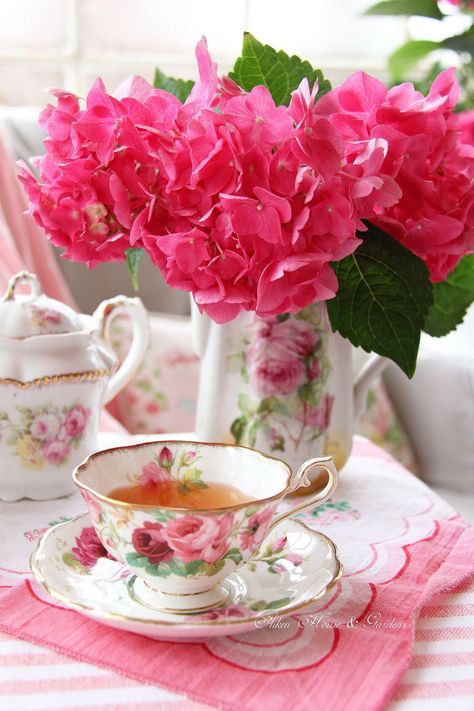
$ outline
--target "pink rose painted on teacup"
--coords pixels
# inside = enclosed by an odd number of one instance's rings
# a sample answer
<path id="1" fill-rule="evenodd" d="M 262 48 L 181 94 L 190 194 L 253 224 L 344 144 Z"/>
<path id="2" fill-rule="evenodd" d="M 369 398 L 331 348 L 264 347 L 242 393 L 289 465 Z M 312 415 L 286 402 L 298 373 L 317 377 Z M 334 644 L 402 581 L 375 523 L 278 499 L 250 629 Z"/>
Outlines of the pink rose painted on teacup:
<path id="1" fill-rule="evenodd" d="M 83 435 L 86 426 L 91 413 L 89 409 L 79 404 L 72 407 L 66 415 L 63 424 L 63 428 L 69 438 L 74 439 Z"/>
<path id="2" fill-rule="evenodd" d="M 257 550 L 263 542 L 274 512 L 274 507 L 272 506 L 257 512 L 249 517 L 245 528 L 240 535 L 240 540 L 242 549 L 249 549 L 253 551 Z"/>
<path id="3" fill-rule="evenodd" d="M 167 542 L 164 536 L 164 528 L 162 524 L 153 522 L 145 521 L 142 527 L 134 530 L 132 536 L 132 543 L 138 554 L 147 558 L 151 565 L 157 565 L 168 562 L 172 559 L 174 554 Z"/>
<path id="4" fill-rule="evenodd" d="M 151 461 L 143 467 L 138 480 L 139 486 L 145 487 L 148 486 L 167 483 L 171 482 L 171 476 L 169 471 L 154 461 Z"/>
<path id="5" fill-rule="evenodd" d="M 43 454 L 49 463 L 55 465 L 62 463 L 69 456 L 71 449 L 69 444 L 67 441 L 60 439 L 53 439 L 45 442 L 43 449 Z"/>
<path id="6" fill-rule="evenodd" d="M 61 426 L 60 418 L 55 414 L 44 413 L 46 414 L 37 415 L 34 419 L 31 425 L 30 432 L 33 437 L 41 441 L 55 438 L 59 433 Z"/>
<path id="7" fill-rule="evenodd" d="M 93 522 L 99 522 L 101 518 L 102 514 L 102 509 L 100 505 L 94 497 L 87 491 L 81 490 L 82 496 L 88 508 L 91 517 Z"/>
<path id="8" fill-rule="evenodd" d="M 83 566 L 89 568 L 95 565 L 98 559 L 104 557 L 114 560 L 114 558 L 109 554 L 100 541 L 94 528 L 92 527 L 84 527 L 76 540 L 76 547 L 72 548 L 72 552 Z"/>
<path id="9" fill-rule="evenodd" d="M 229 548 L 228 535 L 234 525 L 234 516 L 230 513 L 220 516 L 201 516 L 190 514 L 167 521 L 164 537 L 179 559 L 185 563 L 197 560 L 202 560 L 207 563 L 214 563 L 225 555 Z"/>

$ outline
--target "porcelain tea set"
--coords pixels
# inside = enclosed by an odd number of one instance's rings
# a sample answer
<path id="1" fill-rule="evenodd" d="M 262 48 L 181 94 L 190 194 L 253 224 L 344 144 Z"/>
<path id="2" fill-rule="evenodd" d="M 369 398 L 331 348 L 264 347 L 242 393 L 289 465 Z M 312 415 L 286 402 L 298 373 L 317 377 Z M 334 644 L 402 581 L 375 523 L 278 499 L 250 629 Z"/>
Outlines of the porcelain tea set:
<path id="1" fill-rule="evenodd" d="M 289 615 L 325 594 L 342 574 L 335 544 L 292 517 L 303 509 L 319 505 L 334 493 L 338 476 L 331 456 L 311 458 L 294 471 L 285 461 L 241 445 L 177 440 L 157 441 L 96 451 L 100 410 L 132 379 L 145 354 L 148 341 L 147 313 L 141 301 L 120 296 L 102 303 L 91 317 L 45 296 L 35 275 L 24 272 L 13 276 L 0 303 L 0 499 L 13 505 L 22 499 L 45 500 L 80 492 L 89 512 L 47 529 L 30 561 L 34 575 L 47 594 L 105 624 L 159 639 L 186 639 L 254 630 L 267 614 Z M 143 481 L 151 472 L 157 481 L 172 481 L 183 491 L 228 484 L 245 493 L 245 500 L 229 506 L 205 509 L 127 502 L 109 496 L 118 487 Z M 133 322 L 133 339 L 128 355 L 120 366 L 110 343 L 110 324 L 117 314 L 127 314 Z M 285 497 L 310 483 L 309 476 L 316 471 L 325 473 L 326 482 L 320 490 L 281 509 Z"/>

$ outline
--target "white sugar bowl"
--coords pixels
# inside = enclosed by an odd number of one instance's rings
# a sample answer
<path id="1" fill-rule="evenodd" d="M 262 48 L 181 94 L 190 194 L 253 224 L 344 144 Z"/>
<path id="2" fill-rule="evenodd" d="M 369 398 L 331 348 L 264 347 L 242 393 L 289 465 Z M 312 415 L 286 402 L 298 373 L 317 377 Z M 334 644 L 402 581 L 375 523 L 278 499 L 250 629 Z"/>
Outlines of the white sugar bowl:
<path id="1" fill-rule="evenodd" d="M 149 334 L 147 313 L 140 299 L 119 296 L 101 303 L 92 316 L 79 314 L 67 305 L 45 296 L 35 275 L 23 271 L 10 279 L 6 292 L 0 300 L 0 500 L 14 501 L 24 498 L 39 500 L 55 498 L 71 494 L 74 488 L 71 475 L 74 468 L 97 447 L 98 422 L 101 410 L 132 378 L 141 364 L 147 348 Z M 109 345 L 111 320 L 122 314 L 129 315 L 133 324 L 133 338 L 129 353 L 119 369 L 117 357 Z"/>

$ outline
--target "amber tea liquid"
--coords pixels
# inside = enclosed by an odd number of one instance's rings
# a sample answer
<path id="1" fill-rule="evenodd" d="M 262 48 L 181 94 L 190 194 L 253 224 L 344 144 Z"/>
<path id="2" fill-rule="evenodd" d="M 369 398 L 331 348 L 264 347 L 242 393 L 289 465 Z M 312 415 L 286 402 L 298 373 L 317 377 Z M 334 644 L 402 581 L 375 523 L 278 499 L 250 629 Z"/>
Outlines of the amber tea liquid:
<path id="1" fill-rule="evenodd" d="M 144 504 L 158 506 L 194 509 L 218 509 L 248 502 L 252 500 L 247 494 L 236 487 L 221 483 L 210 483 L 204 488 L 193 488 L 189 490 L 184 489 L 181 483 L 172 480 L 168 482 L 162 482 L 143 485 L 132 485 L 115 488 L 107 494 L 109 498 L 122 502 L 140 505 Z"/>

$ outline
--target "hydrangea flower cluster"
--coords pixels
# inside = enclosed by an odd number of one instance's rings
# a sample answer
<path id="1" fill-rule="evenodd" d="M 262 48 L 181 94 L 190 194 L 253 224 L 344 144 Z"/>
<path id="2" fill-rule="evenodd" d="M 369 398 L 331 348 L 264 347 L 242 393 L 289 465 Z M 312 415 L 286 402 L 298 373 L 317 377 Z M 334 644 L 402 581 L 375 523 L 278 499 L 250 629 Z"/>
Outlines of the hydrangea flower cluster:
<path id="1" fill-rule="evenodd" d="M 332 298 L 339 287 L 330 263 L 345 258 L 361 243 L 355 231 L 365 229 L 361 219 L 371 218 L 427 261 L 433 279 L 442 279 L 462 255 L 474 248 L 472 197 L 468 195 L 474 167 L 473 148 L 459 144 L 453 108 L 457 88 L 452 72 L 440 76 L 426 100 L 408 84 L 391 90 L 363 73 L 355 74 L 342 86 L 316 102 L 317 85 L 311 92 L 305 79 L 294 93 L 289 106 L 276 106 L 269 91 L 261 85 L 246 93 L 226 76 L 220 81 L 203 39 L 196 49 L 200 77 L 184 104 L 171 94 L 151 87 L 145 80 L 134 76 L 110 96 L 100 79 L 92 87 L 82 110 L 77 96 L 56 90 L 57 106 L 48 105 L 39 121 L 47 133 L 45 156 L 38 161 L 39 180 L 25 166 L 19 174 L 30 198 L 30 212 L 55 245 L 63 248 L 65 257 L 93 266 L 102 261 L 123 260 L 127 248 L 144 248 L 171 286 L 191 292 L 199 308 L 220 324 L 232 319 L 242 310 L 252 310 L 262 317 L 300 310 L 314 301 Z"/>
<path id="2" fill-rule="evenodd" d="M 344 171 L 354 183 L 351 194 L 357 213 L 377 225 L 399 240 L 427 264 L 432 281 L 443 281 L 461 257 L 474 250 L 474 145 L 469 139 L 467 118 L 460 121 L 453 111 L 460 92 L 453 67 L 441 73 L 434 82 L 427 97 L 416 91 L 412 84 L 406 83 L 388 90 L 382 82 L 361 72 L 352 75 L 340 86 L 322 98 L 317 108 L 344 137 Z M 374 187 L 378 187 L 377 199 L 366 201 Z M 372 162 L 367 162 L 368 152 Z"/>

